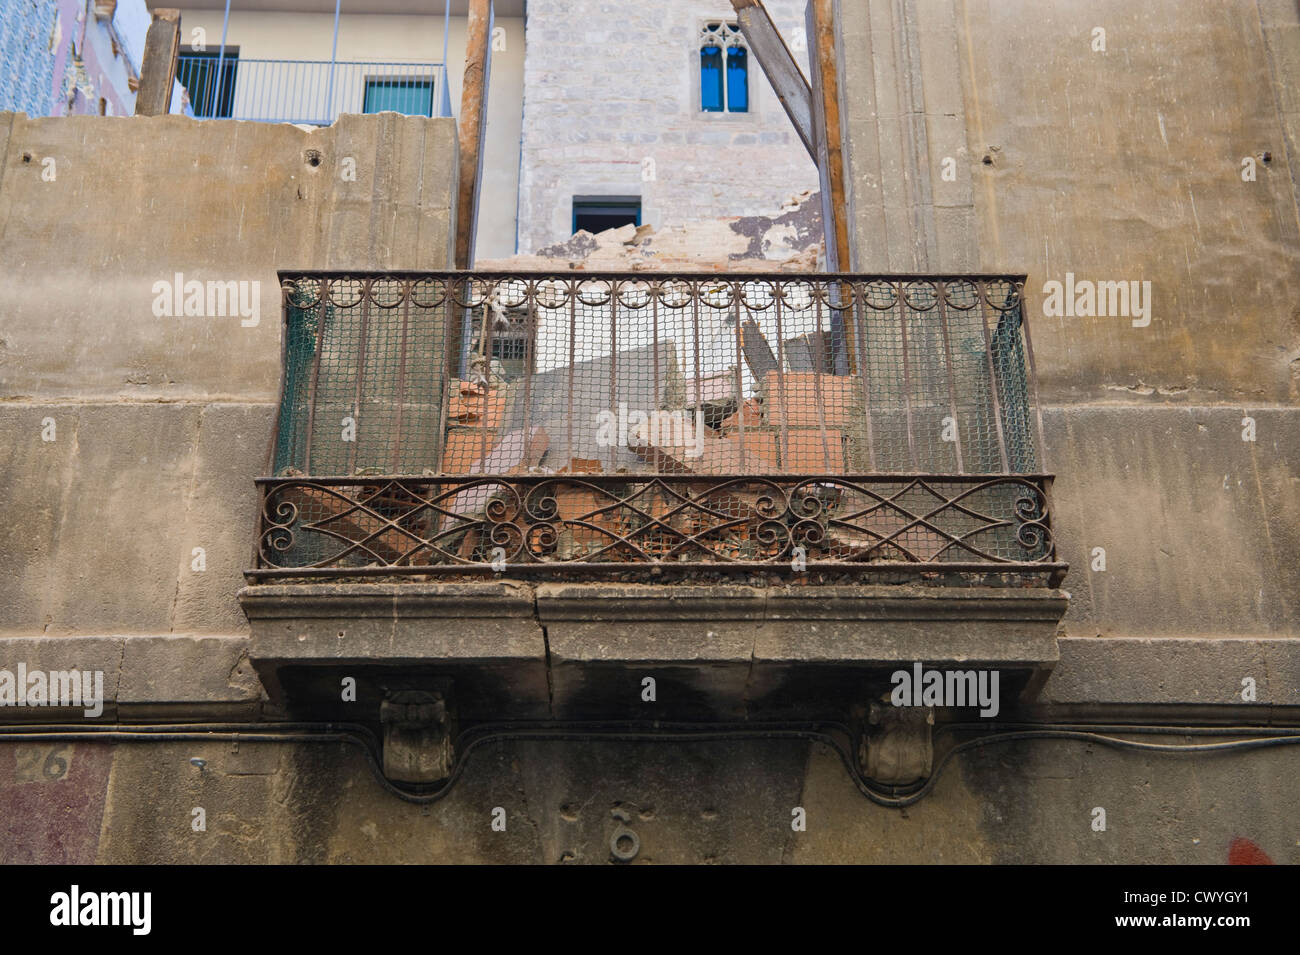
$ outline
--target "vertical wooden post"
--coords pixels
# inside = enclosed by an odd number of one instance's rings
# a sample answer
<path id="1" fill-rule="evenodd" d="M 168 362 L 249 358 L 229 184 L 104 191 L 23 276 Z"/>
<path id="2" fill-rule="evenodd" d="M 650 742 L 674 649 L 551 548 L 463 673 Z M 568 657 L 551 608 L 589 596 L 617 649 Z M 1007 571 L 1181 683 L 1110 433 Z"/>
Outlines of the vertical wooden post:
<path id="1" fill-rule="evenodd" d="M 806 11 L 813 104 L 813 122 L 818 153 L 817 162 L 819 171 L 828 272 L 851 270 L 844 167 L 841 136 L 840 107 L 833 0 L 809 0 Z"/>
<path id="2" fill-rule="evenodd" d="M 805 19 L 808 37 L 813 109 L 813 125 L 816 146 L 827 266 L 828 273 L 844 272 L 852 270 L 841 127 L 839 78 L 834 8 L 836 0 L 808 0 Z M 854 326 L 852 310 L 844 310 L 832 321 L 833 363 L 834 373 L 858 373 L 854 340 L 859 332 Z M 836 330 L 841 331 L 842 339 L 837 341 Z"/>
<path id="3" fill-rule="evenodd" d="M 731 0 L 747 44 L 770 81 L 797 134 L 814 161 L 818 161 L 812 122 L 812 99 L 810 87 L 763 4 L 761 0 Z"/>
<path id="4" fill-rule="evenodd" d="M 153 21 L 147 31 L 140 80 L 134 115 L 166 115 L 170 110 L 171 96 L 175 79 L 180 40 L 180 9 L 160 8 L 153 11 Z"/>
<path id="5" fill-rule="evenodd" d="M 457 269 L 468 269 L 473 265 L 481 181 L 482 158 L 489 84 L 493 11 L 491 0 L 470 0 L 468 13 L 466 58 L 459 125 L 459 170 L 455 262 Z"/>

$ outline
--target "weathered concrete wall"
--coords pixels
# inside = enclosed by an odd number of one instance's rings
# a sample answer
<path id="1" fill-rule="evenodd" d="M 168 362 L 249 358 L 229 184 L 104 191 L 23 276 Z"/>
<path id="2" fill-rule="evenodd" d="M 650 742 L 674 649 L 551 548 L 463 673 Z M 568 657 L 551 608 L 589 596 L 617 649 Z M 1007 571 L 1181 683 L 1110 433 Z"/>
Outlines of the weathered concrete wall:
<path id="1" fill-rule="evenodd" d="M 699 30 L 708 19 L 735 21 L 735 12 L 726 0 L 661 0 L 653 4 L 610 3 L 605 0 L 532 0 L 529 5 L 529 46 L 525 61 L 523 150 L 519 192 L 520 252 L 529 253 L 570 238 L 573 197 L 579 195 L 640 195 L 643 222 L 661 228 L 711 218 L 768 214 L 789 196 L 817 187 L 817 173 L 755 58 L 750 55 L 750 113 L 704 113 L 699 108 Z M 804 34 L 803 0 L 774 0 L 765 4 L 806 72 L 807 46 L 795 38 Z"/>
<path id="2" fill-rule="evenodd" d="M 275 401 L 279 374 L 279 297 L 277 268 L 447 268 L 447 246 L 454 210 L 450 166 L 456 152 L 454 120 L 345 115 L 332 127 L 311 131 L 288 125 L 225 122 L 216 127 L 184 117 L 32 120 L 20 114 L 0 114 L 0 267 L 8 290 L 5 299 L 4 398 L 169 401 L 224 398 L 240 401 Z M 187 282 L 258 282 L 257 314 L 157 316 L 155 282 L 175 283 L 176 272 Z M 54 181 L 44 178 L 46 157 L 54 160 Z"/>
<path id="3" fill-rule="evenodd" d="M 30 120 L 21 114 L 0 114 L 0 426 L 5 450 L 0 495 L 4 513 L 24 516 L 4 523 L 0 538 L 6 569 L 0 584 L 0 634 L 92 635 L 241 634 L 247 628 L 234 597 L 249 555 L 255 501 L 250 480 L 263 470 L 279 379 L 280 298 L 276 268 L 449 268 L 454 214 L 456 146 L 454 120 L 351 115 L 320 131 L 252 123 L 204 123 L 180 117 Z M 156 282 L 174 283 L 236 281 L 252 308 L 200 315 L 156 315 Z M 355 159 L 355 181 L 341 175 L 343 157 Z M 55 179 L 42 179 L 46 157 L 54 159 Z M 194 548 L 204 548 L 204 570 L 195 570 Z"/>
<path id="4" fill-rule="evenodd" d="M 856 790 L 832 749 L 788 741 L 673 744 L 503 742 L 477 751 L 456 790 L 428 808 L 403 802 L 378 787 L 358 751 L 340 744 L 291 745 L 243 741 L 240 745 L 201 743 L 0 745 L 0 858 L 7 862 L 226 863 L 518 862 L 607 863 L 618 811 L 641 842 L 635 863 L 1117 863 L 1226 863 L 1236 840 L 1248 840 L 1276 863 L 1300 863 L 1294 830 L 1296 747 L 1198 758 L 1122 752 L 1070 740 L 998 745 L 961 755 L 942 773 L 931 796 L 904 811 L 873 805 Z M 806 810 L 806 831 L 792 831 L 793 808 Z M 192 830 L 194 808 L 206 810 L 206 832 Z M 1094 809 L 1106 809 L 1106 831 L 1093 830 Z M 493 809 L 505 812 L 505 831 L 492 830 Z"/>
<path id="5" fill-rule="evenodd" d="M 1300 634 L 1300 412 L 1293 408 L 1081 406 L 1050 407 L 1045 414 L 1048 466 L 1055 474 L 1055 525 L 1060 556 L 1072 566 L 1065 588 L 1073 594 L 1065 631 L 1072 636 L 1223 635 Z M 1255 421 L 1256 441 L 1242 441 L 1242 419 L 1248 416 Z M 1097 548 L 1104 548 L 1105 570 L 1094 570 Z"/>
<path id="6" fill-rule="evenodd" d="M 1300 244 L 1296 180 L 1297 89 L 1300 85 L 1300 14 L 1293 0 L 1134 4 L 1113 0 L 1087 4 L 965 0 L 871 0 L 839 4 L 844 37 L 843 70 L 850 90 L 845 119 L 856 266 L 864 270 L 1019 270 L 1029 273 L 1029 309 L 1044 394 L 1048 401 L 1131 401 L 1134 393 L 1190 403 L 1293 402 L 1300 398 Z M 1078 280 L 1151 283 L 1149 325 L 1135 328 L 1131 316 L 1058 317 L 1044 314 L 1044 282 L 1066 282 L 1068 272 Z M 1243 181 L 1245 159 L 1253 161 L 1253 181 Z"/>
<path id="7" fill-rule="evenodd" d="M 1293 2 L 1047 4 L 966 0 L 839 3 L 841 69 L 849 89 L 844 118 L 855 266 L 863 270 L 1011 270 L 1028 272 L 1027 306 L 1045 411 L 1048 469 L 1057 473 L 1057 529 L 1063 557 L 1072 564 L 1068 634 L 1295 634 L 1300 486 L 1300 221 L 1297 217 L 1296 85 L 1300 75 L 1300 8 Z M 1149 284 L 1148 314 L 1060 315 L 1047 310 L 1047 282 L 1067 283 L 1067 272 L 1079 280 Z M 1105 549 L 1106 570 L 1093 571 L 1094 548 Z"/>

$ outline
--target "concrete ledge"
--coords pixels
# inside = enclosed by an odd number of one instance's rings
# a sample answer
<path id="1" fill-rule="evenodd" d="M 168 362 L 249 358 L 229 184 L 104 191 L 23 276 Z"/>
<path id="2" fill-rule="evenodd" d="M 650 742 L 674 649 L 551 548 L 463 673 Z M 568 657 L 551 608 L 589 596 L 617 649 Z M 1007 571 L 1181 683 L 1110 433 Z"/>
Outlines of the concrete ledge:
<path id="1" fill-rule="evenodd" d="M 238 596 L 252 628 L 249 654 L 274 701 L 290 706 L 337 709 L 339 679 L 356 674 L 376 696 L 394 688 L 397 674 L 424 681 L 450 679 L 467 693 L 465 708 L 484 719 L 546 715 L 562 718 L 707 718 L 744 716 L 776 699 L 780 709 L 839 712 L 902 661 L 980 663 L 1014 672 L 1011 687 L 1036 686 L 1057 658 L 1054 634 L 1068 601 L 1060 592 L 1037 589 L 846 586 L 779 587 L 586 583 L 409 582 L 270 584 L 244 588 Z M 655 680 L 655 700 L 645 699 L 645 677 Z"/>
<path id="2" fill-rule="evenodd" d="M 820 586 L 776 588 L 581 584 L 542 584 L 536 590 L 538 619 L 546 626 L 552 654 L 557 659 L 667 661 L 697 660 L 718 663 L 747 659 L 832 662 L 889 660 L 1015 660 L 1028 663 L 1050 663 L 1056 661 L 1055 632 L 1069 599 L 1055 590 L 900 586 Z M 613 628 L 609 624 L 632 624 L 632 629 Z"/>
<path id="3" fill-rule="evenodd" d="M 1035 690 L 1057 659 L 1056 629 L 1069 601 L 1059 590 L 902 586 L 712 587 L 587 584 L 545 584 L 537 586 L 537 613 L 546 628 L 551 658 L 552 703 L 558 715 L 578 717 L 594 711 L 628 718 L 654 716 L 644 704 L 641 682 L 648 676 L 655 678 L 657 702 L 674 704 L 672 716 L 747 715 L 760 711 L 831 713 L 860 700 L 900 662 L 959 663 L 1013 671 L 1012 687 Z"/>
<path id="4" fill-rule="evenodd" d="M 238 597 L 251 626 L 249 655 L 275 705 L 295 708 L 304 716 L 377 719 L 379 702 L 393 688 L 420 688 L 432 681 L 453 680 L 462 719 L 543 718 L 550 710 L 545 634 L 535 615 L 532 588 L 512 582 L 460 582 L 429 584 L 409 581 L 397 583 L 332 583 L 257 585 L 240 590 Z M 357 680 L 356 706 L 341 702 L 340 681 L 348 676 Z"/>
<path id="5" fill-rule="evenodd" d="M 531 589 L 511 582 L 424 584 L 417 583 L 264 585 L 242 588 L 238 597 L 252 628 L 250 655 L 259 666 L 265 663 L 357 662 L 482 661 L 505 659 L 545 660 L 545 643 L 541 627 L 535 619 Z"/>

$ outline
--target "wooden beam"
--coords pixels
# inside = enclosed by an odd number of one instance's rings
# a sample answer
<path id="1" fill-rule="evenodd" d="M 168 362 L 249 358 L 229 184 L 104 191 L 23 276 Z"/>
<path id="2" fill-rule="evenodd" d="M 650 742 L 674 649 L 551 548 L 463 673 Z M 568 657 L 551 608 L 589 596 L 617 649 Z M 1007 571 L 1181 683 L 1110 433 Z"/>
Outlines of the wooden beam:
<path id="1" fill-rule="evenodd" d="M 767 76 L 803 144 L 814 161 L 818 159 L 812 122 L 813 102 L 811 88 L 763 4 L 761 0 L 731 0 L 742 32 L 749 47 Z"/>
<path id="2" fill-rule="evenodd" d="M 812 80 L 813 118 L 819 175 L 828 271 L 851 271 L 844 165 L 841 132 L 840 97 L 834 16 L 834 0 L 807 0 L 806 17 Z"/>
<path id="3" fill-rule="evenodd" d="M 175 79 L 180 32 L 180 9 L 160 8 L 153 11 L 153 21 L 147 31 L 140 80 L 134 115 L 165 115 L 170 111 L 171 97 Z"/>
<path id="4" fill-rule="evenodd" d="M 459 125 L 459 170 L 455 262 L 457 269 L 470 269 L 474 261 L 477 217 L 481 187 L 482 159 L 486 119 L 491 53 L 490 45 L 493 16 L 492 0 L 471 0 L 468 13 L 466 58 Z"/>

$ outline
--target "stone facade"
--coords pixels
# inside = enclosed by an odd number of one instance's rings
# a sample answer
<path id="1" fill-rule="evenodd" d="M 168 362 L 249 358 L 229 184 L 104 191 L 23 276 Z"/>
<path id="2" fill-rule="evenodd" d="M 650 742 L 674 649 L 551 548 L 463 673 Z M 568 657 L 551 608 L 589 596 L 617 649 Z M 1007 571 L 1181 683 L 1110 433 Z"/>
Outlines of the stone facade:
<path id="1" fill-rule="evenodd" d="M 746 113 L 705 113 L 699 107 L 699 31 L 706 20 L 736 20 L 726 0 L 664 0 L 651 4 L 614 3 L 609 0 L 532 0 L 529 10 L 519 205 L 519 253 L 531 253 L 571 236 L 573 196 L 641 196 L 642 222 L 662 229 L 702 219 L 770 214 L 790 196 L 818 186 L 817 171 L 753 55 L 749 64 L 750 111 Z M 805 72 L 808 68 L 802 1 L 774 0 L 765 4 Z"/>

